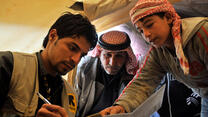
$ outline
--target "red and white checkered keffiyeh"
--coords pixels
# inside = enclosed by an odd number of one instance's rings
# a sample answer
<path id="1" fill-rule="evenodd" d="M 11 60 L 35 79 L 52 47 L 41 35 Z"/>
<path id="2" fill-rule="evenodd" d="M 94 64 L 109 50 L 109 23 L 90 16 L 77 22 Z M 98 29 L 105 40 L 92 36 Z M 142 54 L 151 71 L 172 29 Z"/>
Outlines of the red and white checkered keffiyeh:
<path id="1" fill-rule="evenodd" d="M 181 20 L 180 18 L 171 4 L 166 0 L 138 0 L 138 1 L 135 6 L 131 9 L 130 14 L 131 20 L 133 24 L 134 24 L 140 20 L 140 19 L 145 17 L 146 16 L 151 15 L 155 13 L 164 12 L 168 12 L 172 15 L 173 19 L 172 34 L 172 35 L 174 39 L 174 44 L 176 51 L 177 58 L 179 59 L 181 68 L 183 69 L 184 73 L 185 74 L 189 74 L 189 64 L 187 59 L 184 54 L 182 46 L 182 41 L 180 33 L 181 24 Z"/>
<path id="2" fill-rule="evenodd" d="M 126 51 L 128 55 L 128 59 L 125 65 L 126 67 L 127 74 L 128 73 L 134 75 L 135 75 L 136 72 L 139 66 L 138 67 L 138 63 L 136 57 L 133 52 L 131 47 L 129 43 L 129 46 L 123 49 L 116 49 L 118 50 L 113 49 L 113 50 L 105 48 L 105 49 L 100 46 L 99 43 L 98 43 L 94 49 L 88 53 L 88 56 L 97 57 L 99 57 L 101 53 L 102 50 L 113 51 L 113 52 L 118 51 Z M 110 45 L 116 45 L 123 44 L 127 42 L 127 39 L 131 39 L 127 38 L 127 35 L 126 33 L 119 31 L 109 31 L 111 32 L 104 33 L 102 36 L 102 41 Z"/>

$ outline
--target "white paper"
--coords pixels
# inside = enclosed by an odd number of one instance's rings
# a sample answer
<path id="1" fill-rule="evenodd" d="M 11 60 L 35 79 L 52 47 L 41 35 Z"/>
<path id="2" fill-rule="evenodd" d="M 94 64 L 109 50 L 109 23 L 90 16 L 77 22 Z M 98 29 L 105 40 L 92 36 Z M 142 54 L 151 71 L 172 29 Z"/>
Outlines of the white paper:
<path id="1" fill-rule="evenodd" d="M 164 84 L 161 88 L 154 93 L 138 107 L 132 112 L 130 113 L 119 114 L 113 115 L 108 115 L 104 117 L 149 117 L 160 108 L 162 104 L 163 98 L 165 87 L 165 86 Z"/>

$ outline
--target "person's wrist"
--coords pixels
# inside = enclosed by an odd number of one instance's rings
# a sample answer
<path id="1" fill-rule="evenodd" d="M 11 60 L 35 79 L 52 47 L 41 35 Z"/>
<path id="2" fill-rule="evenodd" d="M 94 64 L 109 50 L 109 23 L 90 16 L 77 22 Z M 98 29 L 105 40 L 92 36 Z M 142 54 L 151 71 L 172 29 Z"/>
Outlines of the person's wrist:
<path id="1" fill-rule="evenodd" d="M 126 112 L 125 108 L 121 105 L 117 104 L 112 105 L 115 106 L 120 106 L 118 107 L 122 108 L 122 109 L 126 114 Z"/>

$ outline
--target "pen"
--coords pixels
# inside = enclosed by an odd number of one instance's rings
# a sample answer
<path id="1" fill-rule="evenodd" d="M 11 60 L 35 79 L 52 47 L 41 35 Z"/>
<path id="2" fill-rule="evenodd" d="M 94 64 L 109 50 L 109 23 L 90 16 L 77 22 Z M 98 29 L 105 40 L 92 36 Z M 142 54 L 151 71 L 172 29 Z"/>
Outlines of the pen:
<path id="1" fill-rule="evenodd" d="M 45 103 L 50 104 L 52 104 L 38 92 L 37 93 L 38 97 L 44 101 Z"/>
<path id="2" fill-rule="evenodd" d="M 93 114 L 86 117 L 102 117 L 100 113 L 97 113 Z"/>

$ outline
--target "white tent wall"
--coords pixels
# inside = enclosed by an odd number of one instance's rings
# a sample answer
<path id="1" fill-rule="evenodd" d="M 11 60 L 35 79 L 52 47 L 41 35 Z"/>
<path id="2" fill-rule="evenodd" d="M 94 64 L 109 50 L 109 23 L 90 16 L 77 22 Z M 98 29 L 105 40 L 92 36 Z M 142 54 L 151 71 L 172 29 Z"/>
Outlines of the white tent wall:
<path id="1" fill-rule="evenodd" d="M 40 50 L 42 45 L 42 42 L 44 38 L 47 34 L 50 27 L 61 14 L 66 11 L 70 11 L 68 7 L 69 6 L 73 4 L 74 2 L 70 0 L 1 0 L 0 15 L 0 51 L 5 50 L 3 51 L 9 50 L 13 51 L 30 52 L 34 52 Z"/>
<path id="2" fill-rule="evenodd" d="M 13 24 L 0 24 L 0 31 L 1 29 L 0 36 L 1 34 L 0 49 L 2 51 L 6 51 L 10 50 L 11 51 L 28 52 L 31 53 L 40 50 L 44 36 L 42 36 L 46 33 L 44 28 L 33 27 L 21 25 Z"/>

